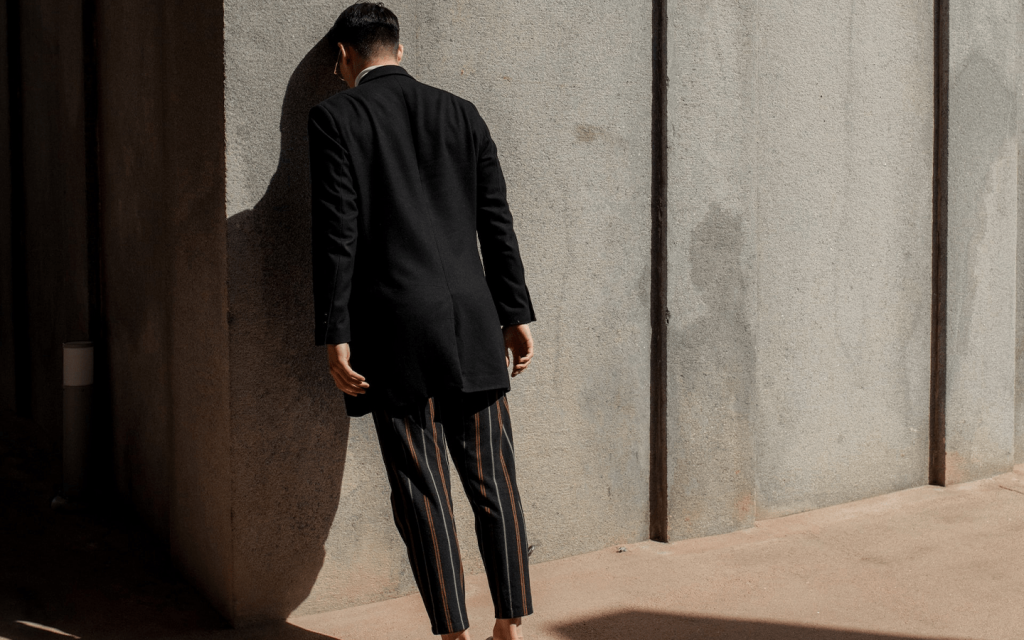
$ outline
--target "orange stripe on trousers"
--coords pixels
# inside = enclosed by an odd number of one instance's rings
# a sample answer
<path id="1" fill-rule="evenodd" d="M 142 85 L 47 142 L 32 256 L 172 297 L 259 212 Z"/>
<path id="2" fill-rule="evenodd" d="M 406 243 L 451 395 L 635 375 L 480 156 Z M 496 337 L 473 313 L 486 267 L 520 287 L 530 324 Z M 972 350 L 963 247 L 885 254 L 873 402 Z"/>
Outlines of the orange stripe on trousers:
<path id="1" fill-rule="evenodd" d="M 483 497 L 486 498 L 486 488 L 483 473 L 481 449 L 480 418 L 478 411 L 474 416 L 475 422 L 476 448 L 476 457 L 478 469 L 478 474 L 480 490 Z M 488 506 L 484 506 L 485 510 L 489 515 L 491 512 Z"/>
<path id="2" fill-rule="evenodd" d="M 464 590 L 464 583 L 463 570 L 461 556 L 461 550 L 459 546 L 457 531 L 455 525 L 453 510 L 449 497 L 449 493 L 442 464 L 435 423 L 434 418 L 433 399 L 429 397 L 428 401 L 430 412 L 431 424 L 439 473 L 444 491 L 444 496 L 448 509 L 452 524 L 453 533 L 455 537 L 457 549 L 459 550 L 459 574 L 460 582 Z"/>
<path id="3" fill-rule="evenodd" d="M 428 498 L 425 494 L 423 498 L 427 516 L 435 551 L 435 555 L 438 571 L 439 583 L 441 587 L 442 599 L 443 608 L 449 629 L 453 628 L 449 612 L 444 581 L 444 577 L 438 543 L 432 520 Z"/>

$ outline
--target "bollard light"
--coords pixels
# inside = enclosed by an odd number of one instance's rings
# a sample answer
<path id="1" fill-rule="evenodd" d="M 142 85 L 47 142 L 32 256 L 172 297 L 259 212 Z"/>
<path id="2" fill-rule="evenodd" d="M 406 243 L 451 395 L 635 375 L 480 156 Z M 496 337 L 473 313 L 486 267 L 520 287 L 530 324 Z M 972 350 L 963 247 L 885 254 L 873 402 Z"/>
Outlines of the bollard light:
<path id="1" fill-rule="evenodd" d="M 93 345 L 91 341 L 76 341 L 63 343 L 63 463 L 61 496 L 66 501 L 74 502 L 84 497 L 86 490 L 86 481 L 89 435 L 91 429 L 93 370 Z"/>

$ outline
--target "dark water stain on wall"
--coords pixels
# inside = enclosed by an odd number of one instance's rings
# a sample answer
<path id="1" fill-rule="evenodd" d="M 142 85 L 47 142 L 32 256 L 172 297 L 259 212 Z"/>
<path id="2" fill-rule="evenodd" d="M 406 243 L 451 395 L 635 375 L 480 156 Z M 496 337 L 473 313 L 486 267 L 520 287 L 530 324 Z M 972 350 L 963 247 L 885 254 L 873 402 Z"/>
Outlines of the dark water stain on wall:
<path id="1" fill-rule="evenodd" d="M 1017 215 L 1016 207 L 1006 207 L 1008 162 L 1017 154 L 1011 143 L 1017 127 L 1016 87 L 1008 86 L 1005 71 L 976 47 L 951 74 L 950 83 L 949 192 L 948 275 L 949 281 L 947 374 L 948 378 L 947 455 L 958 464 L 947 468 L 947 481 L 952 483 L 992 475 L 1012 462 L 1014 434 L 1005 433 L 1003 424 L 985 424 L 978 416 L 982 402 L 988 411 L 1013 411 L 1014 398 L 1003 397 L 1003 386 L 981 390 L 974 379 L 978 367 L 1009 366 L 1010 353 L 999 355 L 1006 347 L 992 327 L 1005 327 L 1016 311 L 1000 302 L 992 305 L 992 288 L 999 289 L 1006 254 L 1011 237 L 1008 233 Z M 957 407 L 965 400 L 974 405 Z"/>
<path id="2" fill-rule="evenodd" d="M 980 262 L 987 228 L 990 224 L 986 202 L 991 194 L 991 175 L 995 164 L 1003 158 L 1007 142 L 1015 123 L 1001 121 L 1016 113 L 1014 105 L 1015 97 L 1011 89 L 1005 86 L 1000 74 L 991 61 L 978 53 L 971 53 L 960 68 L 952 72 L 950 95 L 951 109 L 958 116 L 956 126 L 951 127 L 949 144 L 952 169 L 949 180 L 951 219 L 950 242 L 955 244 L 959 238 L 967 240 L 958 253 L 951 245 L 949 260 L 950 276 L 966 286 L 959 293 L 961 300 L 951 301 L 951 324 L 958 325 L 956 330 L 969 333 L 972 326 L 980 274 L 975 270 Z M 967 350 L 969 344 L 961 342 L 959 346 Z"/>

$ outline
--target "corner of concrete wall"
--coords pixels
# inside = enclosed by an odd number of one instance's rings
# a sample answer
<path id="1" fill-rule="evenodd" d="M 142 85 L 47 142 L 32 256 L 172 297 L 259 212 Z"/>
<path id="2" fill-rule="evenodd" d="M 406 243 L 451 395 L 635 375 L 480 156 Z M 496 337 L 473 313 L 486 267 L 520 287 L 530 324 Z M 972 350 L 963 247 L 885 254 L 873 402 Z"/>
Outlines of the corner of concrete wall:
<path id="1" fill-rule="evenodd" d="M 993 0 L 950 3 L 949 106 L 947 368 L 946 429 L 946 483 L 951 484 L 997 475 L 1013 467 L 1015 432 L 1016 300 L 1018 215 L 1018 110 L 1020 87 L 1017 69 L 1020 44 L 1018 33 L 1020 5 Z"/>
<path id="2" fill-rule="evenodd" d="M 156 3 L 115 0 L 99 3 L 97 17 L 100 139 L 100 187 L 113 416 L 119 486 L 153 530 L 166 540 L 179 565 L 226 617 L 232 616 L 231 460 L 228 391 L 228 326 L 226 294 L 223 81 L 223 13 L 220 4 L 197 0 Z"/>
<path id="3" fill-rule="evenodd" d="M 234 614 L 234 591 L 232 517 L 229 369 L 229 325 L 227 287 L 224 105 L 223 4 L 204 0 L 180 0 L 164 7 L 166 76 L 164 125 L 168 188 L 166 194 L 175 233 L 171 247 L 172 292 L 168 307 L 172 356 L 169 363 L 174 409 L 170 519 L 171 550 L 221 613 L 230 619 Z"/>

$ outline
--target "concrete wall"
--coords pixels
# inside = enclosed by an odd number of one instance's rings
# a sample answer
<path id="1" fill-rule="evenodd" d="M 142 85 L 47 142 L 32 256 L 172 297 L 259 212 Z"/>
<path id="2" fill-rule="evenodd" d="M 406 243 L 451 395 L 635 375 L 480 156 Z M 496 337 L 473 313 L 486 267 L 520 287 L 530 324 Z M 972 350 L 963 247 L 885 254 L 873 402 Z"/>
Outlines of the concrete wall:
<path id="1" fill-rule="evenodd" d="M 1017 115 L 1020 88 L 1017 67 L 1020 3 L 980 0 L 964 3 L 950 3 L 949 99 L 948 258 L 946 446 L 946 479 L 949 484 L 995 475 L 1011 468 L 1014 459 L 1015 351 L 1018 156 Z"/>
<path id="2" fill-rule="evenodd" d="M 19 337 L 30 342 L 31 415 L 42 442 L 59 452 L 62 418 L 62 342 L 88 339 L 88 299 L 86 222 L 85 145 L 81 6 L 55 0 L 21 1 L 24 154 L 14 162 L 23 162 L 25 189 L 25 247 L 31 247 L 24 267 L 28 288 L 29 335 Z"/>
<path id="3" fill-rule="evenodd" d="M 752 525 L 754 521 L 927 483 L 930 317 L 933 30 L 932 6 L 878 2 L 670 2 L 670 180 L 669 507 L 671 539 L 718 533 Z"/>
<path id="4" fill-rule="evenodd" d="M 103 249 L 116 459 L 121 489 L 154 530 L 163 536 L 184 570 L 225 614 L 230 612 L 231 568 L 228 377 L 223 148 L 223 39 L 221 7 L 202 0 L 144 3 L 129 0 L 109 0 L 98 3 L 97 26 L 101 145 L 99 175 L 103 222 Z"/>
<path id="5" fill-rule="evenodd" d="M 309 107 L 341 88 L 330 72 L 337 54 L 322 38 L 344 4 L 329 0 L 169 0 L 160 3 L 102 0 L 97 4 L 102 252 L 119 486 L 220 611 L 238 625 L 344 607 L 413 592 L 416 587 L 392 518 L 378 444 L 370 418 L 349 419 L 312 334 L 306 117 Z M 733 530 L 772 517 L 918 485 L 927 482 L 931 308 L 934 19 L 931 3 L 669 0 L 669 521 L 672 540 Z M 537 316 L 535 361 L 510 394 L 526 523 L 535 563 L 647 538 L 649 469 L 651 5 L 588 2 L 583 22 L 578 2 L 396 0 L 411 75 L 474 101 L 498 144 Z M 947 459 L 950 483 L 999 473 L 1024 457 L 1024 300 L 1024 193 L 1021 6 L 981 0 L 954 6 L 951 18 Z M 28 188 L 33 409 L 53 443 L 59 430 L 60 342 L 85 336 L 87 312 L 81 14 L 57 0 L 22 2 L 27 150 L 22 160 Z M 466 573 L 481 572 L 469 505 L 453 491 Z M 0 344 L 1 402 L 11 402 L 9 345 Z M 9 257 L 10 207 L 0 215 L 0 249 Z M 0 305 L 10 299 L 11 273 L 0 270 Z M 6 207 L 9 169 L 0 155 L 0 192 Z"/>
<path id="6" fill-rule="evenodd" d="M 530 542 L 536 545 L 532 563 L 647 538 L 649 390 L 650 7 L 645 4 L 624 13 L 620 2 L 589 3 L 584 22 L 576 5 L 538 1 L 453 3 L 404 1 L 390 3 L 402 22 L 406 67 L 414 77 L 466 97 L 479 107 L 498 145 L 538 320 L 533 329 L 538 352 L 528 373 L 514 381 L 510 399 L 517 449 L 517 464 Z M 320 40 L 346 3 L 312 0 L 296 3 L 230 0 L 225 4 L 228 240 L 231 346 L 236 619 L 244 622 L 292 612 L 306 613 L 367 602 L 416 590 L 390 511 L 387 484 L 370 417 L 348 421 L 341 396 L 328 376 L 325 349 L 313 346 L 311 296 L 309 286 L 308 175 L 305 126 L 308 107 L 341 88 L 331 73 L 337 51 Z M 456 515 L 467 573 L 481 572 L 468 502 L 456 489 Z"/>

